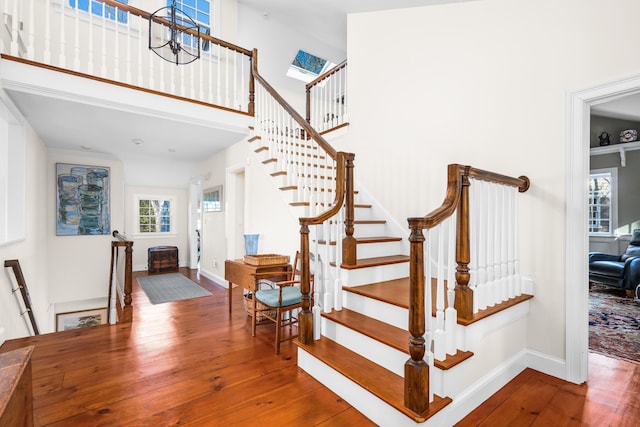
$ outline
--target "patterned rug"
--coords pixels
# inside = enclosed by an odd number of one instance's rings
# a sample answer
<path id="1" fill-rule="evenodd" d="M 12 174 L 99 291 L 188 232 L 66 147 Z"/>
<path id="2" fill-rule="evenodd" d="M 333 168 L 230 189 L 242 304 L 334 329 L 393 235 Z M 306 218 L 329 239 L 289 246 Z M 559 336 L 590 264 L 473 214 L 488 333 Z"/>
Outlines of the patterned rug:
<path id="1" fill-rule="evenodd" d="M 640 363 L 640 302 L 625 296 L 625 291 L 619 288 L 593 283 L 590 288 L 589 333 L 589 350 L 593 352 L 616 358 L 633 361 Z"/>

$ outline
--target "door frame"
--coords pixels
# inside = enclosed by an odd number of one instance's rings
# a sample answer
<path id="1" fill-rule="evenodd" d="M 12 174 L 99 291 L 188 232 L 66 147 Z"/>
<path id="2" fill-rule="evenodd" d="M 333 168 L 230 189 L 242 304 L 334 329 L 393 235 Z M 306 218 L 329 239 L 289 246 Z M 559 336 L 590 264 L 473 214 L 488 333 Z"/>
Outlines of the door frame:
<path id="1" fill-rule="evenodd" d="M 592 106 L 630 95 L 640 93 L 640 75 L 628 78 L 572 93 L 568 97 L 568 113 L 565 187 L 566 191 L 565 233 L 565 330 L 566 342 L 565 379 L 579 384 L 588 380 L 588 313 L 589 309 L 588 282 L 588 227 L 587 188 L 590 166 L 590 111 Z"/>
<path id="2" fill-rule="evenodd" d="M 246 185 L 247 171 L 246 163 L 237 163 L 226 168 L 225 184 L 226 188 L 225 232 L 226 238 L 227 259 L 235 259 L 237 238 L 236 233 L 238 221 L 242 220 L 246 225 L 246 216 L 247 198 L 248 190 Z M 240 213 L 236 212 L 237 202 L 236 198 L 238 194 L 236 187 L 237 181 L 237 175 L 243 172 L 245 185 L 244 191 L 240 194 L 244 194 L 243 207 L 244 205 L 244 211 Z"/>

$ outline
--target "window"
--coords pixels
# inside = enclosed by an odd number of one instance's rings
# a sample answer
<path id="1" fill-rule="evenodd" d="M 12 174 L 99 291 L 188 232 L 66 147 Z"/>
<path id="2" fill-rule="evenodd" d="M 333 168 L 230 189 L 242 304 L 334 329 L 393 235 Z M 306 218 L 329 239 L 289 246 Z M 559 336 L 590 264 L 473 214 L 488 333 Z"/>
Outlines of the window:
<path id="1" fill-rule="evenodd" d="M 617 168 L 592 170 L 589 177 L 588 195 L 589 199 L 589 219 L 588 226 L 590 235 L 613 235 L 617 225 Z"/>
<path id="2" fill-rule="evenodd" d="M 181 10 L 184 14 L 192 19 L 198 25 L 200 33 L 210 35 L 211 33 L 211 24 L 210 2 L 206 0 L 176 0 L 176 7 Z M 196 38 L 188 34 L 184 33 L 182 35 L 182 44 L 196 49 Z M 205 52 L 209 50 L 209 42 L 203 39 L 202 48 Z M 167 7 L 171 6 L 172 2 L 171 0 L 167 0 Z M 180 22 L 179 16 L 177 21 Z"/>
<path id="3" fill-rule="evenodd" d="M 299 50 L 292 62 L 286 74 L 288 76 L 308 83 L 312 81 L 317 77 L 336 65 L 327 60 L 316 56 L 302 50 Z"/>
<path id="4" fill-rule="evenodd" d="M 216 212 L 222 210 L 222 186 L 218 186 L 216 187 L 207 189 L 203 191 L 203 208 L 204 212 Z"/>
<path id="5" fill-rule="evenodd" d="M 105 18 L 116 21 L 116 8 L 105 4 L 96 0 L 68 0 L 69 6 L 87 12 L 89 11 L 89 3 L 91 6 L 91 14 L 102 17 L 104 13 Z M 117 10 L 117 21 L 124 24 L 128 24 L 128 12 Z M 119 3 L 128 4 L 130 0 L 117 0 Z"/>
<path id="6" fill-rule="evenodd" d="M 175 222 L 174 215 L 175 203 L 173 197 L 137 196 L 135 205 L 136 209 L 137 227 L 138 234 L 144 234 L 148 235 L 157 234 L 175 234 Z"/>

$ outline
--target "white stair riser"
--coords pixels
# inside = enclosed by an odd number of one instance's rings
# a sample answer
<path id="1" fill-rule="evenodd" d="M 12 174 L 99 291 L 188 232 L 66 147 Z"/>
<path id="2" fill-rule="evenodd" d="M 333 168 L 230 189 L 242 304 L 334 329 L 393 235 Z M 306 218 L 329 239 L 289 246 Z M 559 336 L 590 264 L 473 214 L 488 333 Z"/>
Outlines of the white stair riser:
<path id="1" fill-rule="evenodd" d="M 358 244 L 356 248 L 357 258 L 360 259 L 378 257 L 387 256 L 393 254 L 398 254 L 402 253 L 403 247 L 402 242 L 397 241 L 393 242 L 378 242 L 374 243 Z"/>
<path id="2" fill-rule="evenodd" d="M 407 354 L 386 345 L 378 341 L 361 334 L 349 328 L 323 317 L 321 325 L 323 335 L 354 352 L 368 359 L 401 377 L 404 377 L 404 364 L 410 358 Z"/>
<path id="3" fill-rule="evenodd" d="M 324 385 L 332 390 L 339 391 L 342 398 L 376 424 L 382 426 L 402 427 L 407 426 L 415 427 L 416 423 L 411 419 L 366 390 L 345 377 L 327 365 L 312 356 L 299 347 L 298 352 L 298 366 L 315 378 Z M 441 411 L 429 419 L 428 425 L 444 425 L 446 411 Z"/>
<path id="4" fill-rule="evenodd" d="M 389 324 L 404 330 L 408 330 L 408 310 L 403 308 L 356 294 L 352 292 L 343 291 L 343 306 L 351 310 Z"/>
<path id="5" fill-rule="evenodd" d="M 342 283 L 346 286 L 357 286 L 402 278 L 408 276 L 409 262 L 400 262 L 402 263 L 391 264 L 372 267 L 348 270 L 344 269 L 341 272 L 341 277 Z"/>

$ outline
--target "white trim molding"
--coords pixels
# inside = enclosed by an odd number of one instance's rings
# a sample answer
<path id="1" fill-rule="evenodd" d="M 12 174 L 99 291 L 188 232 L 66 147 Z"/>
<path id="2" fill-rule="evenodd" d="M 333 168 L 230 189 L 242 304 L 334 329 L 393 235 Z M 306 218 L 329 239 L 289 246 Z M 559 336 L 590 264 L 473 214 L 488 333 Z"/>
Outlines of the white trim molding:
<path id="1" fill-rule="evenodd" d="M 588 268 L 587 257 L 588 253 L 587 210 L 587 180 L 589 172 L 590 143 L 589 138 L 590 110 L 592 106 L 633 94 L 640 93 L 640 76 L 635 76 L 626 79 L 567 94 L 567 113 L 566 177 L 565 186 L 567 195 L 565 221 L 565 325 L 566 347 L 566 368 L 565 379 L 575 383 L 585 382 L 588 378 Z"/>

